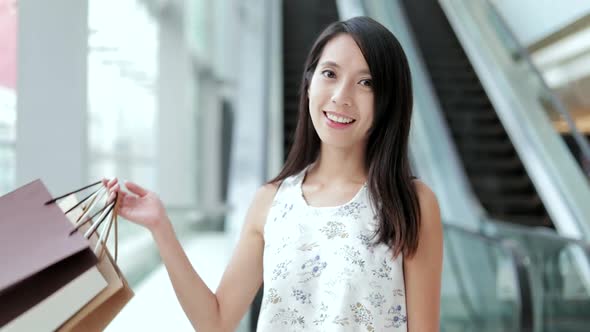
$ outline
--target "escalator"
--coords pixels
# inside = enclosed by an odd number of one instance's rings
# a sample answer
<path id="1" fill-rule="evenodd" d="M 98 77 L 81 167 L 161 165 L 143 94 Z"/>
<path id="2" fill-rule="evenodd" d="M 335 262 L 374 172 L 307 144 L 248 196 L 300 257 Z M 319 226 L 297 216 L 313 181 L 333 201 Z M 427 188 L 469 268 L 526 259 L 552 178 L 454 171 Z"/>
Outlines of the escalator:
<path id="1" fill-rule="evenodd" d="M 402 4 L 431 79 L 442 110 L 463 165 L 467 177 L 475 194 L 490 217 L 526 226 L 541 226 L 555 228 L 543 204 L 492 104 L 470 62 L 439 4 L 437 0 L 425 0 L 421 1 L 403 0 Z"/>
<path id="2" fill-rule="evenodd" d="M 454 148 L 460 161 L 456 167 L 462 168 L 473 193 L 486 211 L 465 223 L 455 220 L 451 224 L 477 224 L 478 232 L 515 247 L 525 259 L 531 286 L 533 331 L 586 331 L 587 318 L 590 313 L 590 280 L 588 272 L 590 249 L 584 240 L 575 240 L 557 233 L 552 229 L 566 230 L 571 228 L 563 209 L 557 214 L 559 220 L 549 218 L 547 210 L 552 209 L 555 213 L 555 202 L 544 206 L 540 198 L 541 188 L 530 179 L 538 180 L 539 173 L 531 172 L 529 163 L 526 170 L 521 160 L 535 153 L 538 161 L 551 162 L 546 157 L 561 160 L 567 157 L 558 144 L 544 151 L 530 142 L 534 135 L 515 140 L 515 127 L 506 127 L 506 105 L 518 107 L 533 105 L 540 93 L 524 93 L 516 89 L 506 94 L 489 94 L 489 76 L 481 76 L 482 59 L 474 59 L 473 51 L 466 55 L 465 38 L 482 38 L 478 45 L 488 43 L 478 24 L 485 25 L 481 17 L 486 17 L 497 26 L 502 24 L 493 20 L 494 14 L 483 9 L 486 1 L 387 0 L 379 1 L 371 1 L 371 15 L 377 17 L 393 31 L 404 36 L 403 48 L 415 57 L 411 62 L 417 97 L 416 110 L 418 123 L 437 122 L 447 126 L 451 140 L 445 140 L 440 132 L 428 131 L 429 127 L 422 127 L 423 146 L 433 145 L 451 155 Z M 501 311 L 493 311 L 505 289 L 501 284 L 490 284 L 495 291 L 491 293 L 482 292 L 476 287 L 464 289 L 457 298 L 445 292 L 448 287 L 452 288 L 453 280 L 443 275 L 443 289 L 441 311 L 441 330 L 513 330 L 510 324 L 498 323 L 510 317 Z M 496 278 L 503 279 L 495 264 L 488 262 L 489 251 L 475 243 L 460 243 L 445 233 L 445 254 L 444 269 L 452 270 L 453 278 L 461 278 L 459 284 L 478 284 L 482 274 L 496 273 Z M 535 121 L 520 122 L 517 131 L 537 130 L 535 134 L 549 135 L 538 116 Z M 579 208 L 578 221 L 585 221 L 584 205 L 576 201 L 577 195 L 568 195 L 562 190 L 562 199 Z M 485 63 L 488 67 L 487 74 L 500 77 L 511 59 L 503 62 L 504 68 L 490 66 L 492 62 Z M 580 182 L 573 181 L 565 189 L 588 196 Z M 453 28 L 447 19 L 449 12 L 463 6 L 472 10 L 455 14 Z M 484 12 L 473 24 L 462 24 L 472 18 L 465 15 L 475 12 L 474 7 Z M 462 35 L 461 43 L 455 34 L 458 24 L 471 33 L 467 37 Z M 434 107 L 421 100 L 429 97 L 427 90 L 433 90 L 430 98 L 438 100 Z M 470 205 L 472 200 L 466 195 L 458 195 L 453 198 Z M 442 183 L 438 189 L 457 185 L 454 178 Z M 538 108 L 525 108 L 510 111 L 538 112 Z M 522 103 L 504 102 L 515 96 L 522 99 Z M 469 308 L 470 312 L 455 313 L 457 307 Z M 522 85 L 530 84 L 530 79 L 513 80 Z M 588 239 L 579 222 L 581 239 Z M 548 176 L 553 178 L 563 176 L 552 171 Z M 446 178 L 443 172 L 429 178 Z M 489 314 L 499 319 L 486 320 L 484 316 Z M 532 330 L 530 325 L 522 324 L 521 329 Z M 447 242 L 456 244 L 458 248 L 447 247 Z M 525 317 L 526 308 L 522 307 L 520 317 Z M 448 5 L 444 10 L 438 4 L 442 2 Z M 561 172 L 570 167 L 571 163 L 565 165 Z M 483 78 L 488 80 L 484 90 Z M 442 117 L 432 116 L 440 111 Z M 496 104 L 503 106 L 501 113 Z M 416 155 L 423 157 L 425 150 Z M 388 10 L 391 14 L 380 14 Z M 441 206 L 443 212 L 448 206 Z"/>

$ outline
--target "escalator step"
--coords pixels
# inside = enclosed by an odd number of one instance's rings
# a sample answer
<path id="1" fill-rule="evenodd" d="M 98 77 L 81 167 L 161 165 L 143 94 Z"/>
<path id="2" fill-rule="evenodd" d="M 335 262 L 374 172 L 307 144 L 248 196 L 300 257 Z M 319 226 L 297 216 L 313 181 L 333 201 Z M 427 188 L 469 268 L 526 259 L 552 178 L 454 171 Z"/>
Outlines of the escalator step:
<path id="1" fill-rule="evenodd" d="M 479 81 L 475 73 L 468 71 L 451 71 L 447 70 L 437 71 L 431 67 L 430 71 L 432 80 L 443 83 L 451 85 L 458 84 L 468 85 L 473 84 L 479 84 Z"/>
<path id="2" fill-rule="evenodd" d="M 492 106 L 487 98 L 475 98 L 464 96 L 462 97 L 444 98 L 442 102 L 443 106 L 447 107 L 451 110 L 464 111 L 470 111 L 475 108 L 483 108 L 487 110 L 487 111 L 491 111 Z"/>
<path id="3" fill-rule="evenodd" d="M 445 112 L 445 116 L 451 120 L 453 124 L 457 123 L 459 125 L 465 125 L 465 123 L 474 123 L 472 124 L 481 123 L 492 123 L 496 124 L 500 123 L 499 119 L 498 119 L 496 114 L 488 109 L 484 110 L 483 109 L 474 110 L 463 112 Z"/>
<path id="4" fill-rule="evenodd" d="M 498 146 L 494 145 L 503 145 L 512 148 L 510 140 L 507 136 L 487 136 L 483 135 L 475 136 L 461 135 L 460 133 L 456 133 L 452 131 L 451 135 L 455 141 L 461 140 L 462 142 L 456 145 L 461 152 L 474 151 L 486 151 L 482 148 L 489 148 L 494 151 L 503 151 L 505 152 L 509 150 L 504 150 Z M 499 154 L 495 154 L 494 157 L 497 158 L 501 155 L 505 155 L 501 153 Z M 464 149 L 465 144 L 470 148 Z M 481 153 L 480 155 L 477 157 L 481 157 Z M 470 156 L 465 156 L 468 158 Z"/>
<path id="5" fill-rule="evenodd" d="M 452 59 L 454 60 L 465 57 L 465 54 L 463 50 L 461 45 L 456 41 L 446 44 L 437 44 L 433 43 L 429 49 L 422 53 L 430 60 L 435 59 Z"/>
<path id="6" fill-rule="evenodd" d="M 486 175 L 482 174 L 477 176 L 471 176 L 470 180 L 475 190 L 482 192 L 493 192 L 503 194 L 516 193 L 518 194 L 534 192 L 535 188 L 526 176 L 497 177 L 496 175 Z"/>
<path id="7" fill-rule="evenodd" d="M 474 73 L 474 72 L 468 60 L 464 59 L 455 59 L 452 57 L 447 58 L 439 57 L 433 57 L 429 62 L 429 67 L 435 72 L 450 72 L 458 70 L 462 72 Z"/>
<path id="8" fill-rule="evenodd" d="M 511 144 L 506 144 L 506 142 L 488 141 L 482 141 L 464 140 L 457 143 L 457 148 L 467 154 L 478 152 L 476 157 L 480 157 L 479 153 L 483 152 L 485 153 L 489 153 L 491 157 L 495 155 L 501 155 L 508 156 L 511 154 L 516 155 L 514 148 Z"/>
<path id="9" fill-rule="evenodd" d="M 500 148 L 496 146 L 491 146 L 484 142 L 479 144 L 474 144 L 471 146 L 475 148 L 465 149 L 459 149 L 461 153 L 468 155 L 462 158 L 463 159 L 469 158 L 474 159 L 481 159 L 485 160 L 490 159 L 500 159 L 517 158 L 518 156 L 516 152 L 511 145 L 506 145 L 505 148 Z"/>
<path id="10" fill-rule="evenodd" d="M 494 172 L 497 174 L 502 174 L 506 173 L 515 174 L 522 173 L 522 165 L 521 161 L 517 158 L 506 159 L 490 158 L 486 159 L 478 158 L 464 158 L 465 167 L 469 169 L 478 174 L 489 172 Z"/>
<path id="11" fill-rule="evenodd" d="M 452 111 L 448 111 L 445 113 L 445 117 L 452 129 L 460 133 L 465 128 L 477 128 L 481 127 L 486 128 L 495 128 L 502 125 L 497 118 L 494 118 L 488 109 L 480 108 L 460 108 Z"/>
<path id="12" fill-rule="evenodd" d="M 486 94 L 482 91 L 481 87 L 474 85 L 445 85 L 443 86 L 439 86 L 437 90 L 440 95 L 446 98 L 452 98 L 450 99 L 457 98 L 465 97 L 472 98 L 487 98 Z"/>
<path id="13" fill-rule="evenodd" d="M 504 129 L 501 125 L 497 124 L 493 124 L 486 126 L 475 126 L 471 125 L 461 126 L 457 126 L 456 134 L 463 136 L 470 136 L 477 137 L 481 136 L 488 137 L 498 137 L 507 135 Z"/>
<path id="14" fill-rule="evenodd" d="M 528 209 L 533 210 L 542 207 L 542 202 L 538 196 L 534 195 L 524 195 L 514 194 L 512 195 L 498 195 L 489 200 L 488 205 L 496 206 L 498 210 L 506 210 L 515 209 L 518 211 L 521 209 Z"/>
<path id="15" fill-rule="evenodd" d="M 550 219 L 548 217 L 541 214 L 534 216 L 526 215 L 504 214 L 495 214 L 490 216 L 496 219 L 526 226 L 535 227 L 542 226 L 552 228 L 552 224 Z"/>

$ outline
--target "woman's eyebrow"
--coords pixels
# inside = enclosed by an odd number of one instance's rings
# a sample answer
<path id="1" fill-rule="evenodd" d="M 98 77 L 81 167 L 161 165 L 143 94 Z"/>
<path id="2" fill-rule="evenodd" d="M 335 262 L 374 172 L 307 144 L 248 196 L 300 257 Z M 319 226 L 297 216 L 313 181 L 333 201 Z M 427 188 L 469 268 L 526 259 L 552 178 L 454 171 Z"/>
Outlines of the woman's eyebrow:
<path id="1" fill-rule="evenodd" d="M 338 64 L 332 61 L 325 61 L 321 63 L 320 62 L 320 66 L 330 66 L 339 69 L 341 68 Z M 363 69 L 359 71 L 358 74 L 366 75 L 370 75 L 370 73 L 369 69 Z"/>
<path id="2" fill-rule="evenodd" d="M 331 66 L 336 68 L 340 68 L 340 66 L 336 63 L 332 61 L 325 61 L 321 63 L 320 66 Z"/>

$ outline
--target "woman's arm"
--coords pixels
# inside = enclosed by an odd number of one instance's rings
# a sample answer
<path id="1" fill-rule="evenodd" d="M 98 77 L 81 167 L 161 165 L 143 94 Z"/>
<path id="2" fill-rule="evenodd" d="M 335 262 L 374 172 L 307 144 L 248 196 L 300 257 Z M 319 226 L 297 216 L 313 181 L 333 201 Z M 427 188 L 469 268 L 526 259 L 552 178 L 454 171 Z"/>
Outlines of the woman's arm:
<path id="1" fill-rule="evenodd" d="M 277 189 L 274 185 L 264 185 L 256 194 L 247 214 L 240 238 L 234 252 L 233 256 L 226 269 L 216 293 L 212 292 L 202 280 L 192 266 L 180 244 L 169 222 L 162 223 L 160 228 L 152 230 L 162 258 L 167 270 L 177 297 L 184 311 L 194 328 L 199 331 L 233 331 L 239 323 L 252 301 L 262 282 L 262 261 L 264 244 L 262 231 L 267 214 Z"/>
<path id="2" fill-rule="evenodd" d="M 161 256 L 170 278 L 177 297 L 184 311 L 194 328 L 200 331 L 233 331 L 246 311 L 262 281 L 262 260 L 264 244 L 263 237 L 263 229 L 267 215 L 277 190 L 277 185 L 265 185 L 258 190 L 247 214 L 240 238 L 232 258 L 222 278 L 221 283 L 216 293 L 211 292 L 192 266 L 174 232 L 163 203 L 156 194 L 130 181 L 124 182 L 129 192 L 122 191 L 117 179 L 103 179 L 103 184 L 109 189 L 109 200 L 117 199 L 117 213 L 126 219 L 150 230 L 157 244 Z"/>
<path id="3" fill-rule="evenodd" d="M 263 257 L 264 245 L 263 230 L 267 216 L 278 188 L 276 184 L 267 184 L 259 189 L 247 214 L 241 237 L 236 247 L 233 255 L 216 291 L 216 295 L 220 309 L 220 322 L 222 327 L 221 331 L 234 331 L 252 302 L 263 281 Z"/>
<path id="4" fill-rule="evenodd" d="M 439 207 L 434 193 L 423 183 L 415 180 L 420 205 L 421 223 L 418 248 L 414 256 L 410 258 L 404 258 L 404 276 L 406 292 L 406 300 L 408 320 L 408 332 L 426 332 L 439 331 L 440 321 L 440 302 L 443 250 L 443 231 Z"/>

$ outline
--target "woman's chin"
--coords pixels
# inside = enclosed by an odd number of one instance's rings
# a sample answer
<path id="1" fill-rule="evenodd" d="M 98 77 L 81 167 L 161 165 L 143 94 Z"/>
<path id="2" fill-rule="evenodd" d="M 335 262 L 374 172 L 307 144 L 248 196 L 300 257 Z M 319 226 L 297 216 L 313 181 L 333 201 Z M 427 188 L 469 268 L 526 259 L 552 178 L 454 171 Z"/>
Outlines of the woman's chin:
<path id="1" fill-rule="evenodd" d="M 323 146 L 336 148 L 340 149 L 344 149 L 351 148 L 356 145 L 354 140 L 351 140 L 350 136 L 347 135 L 322 134 L 324 135 L 319 135 Z"/>

